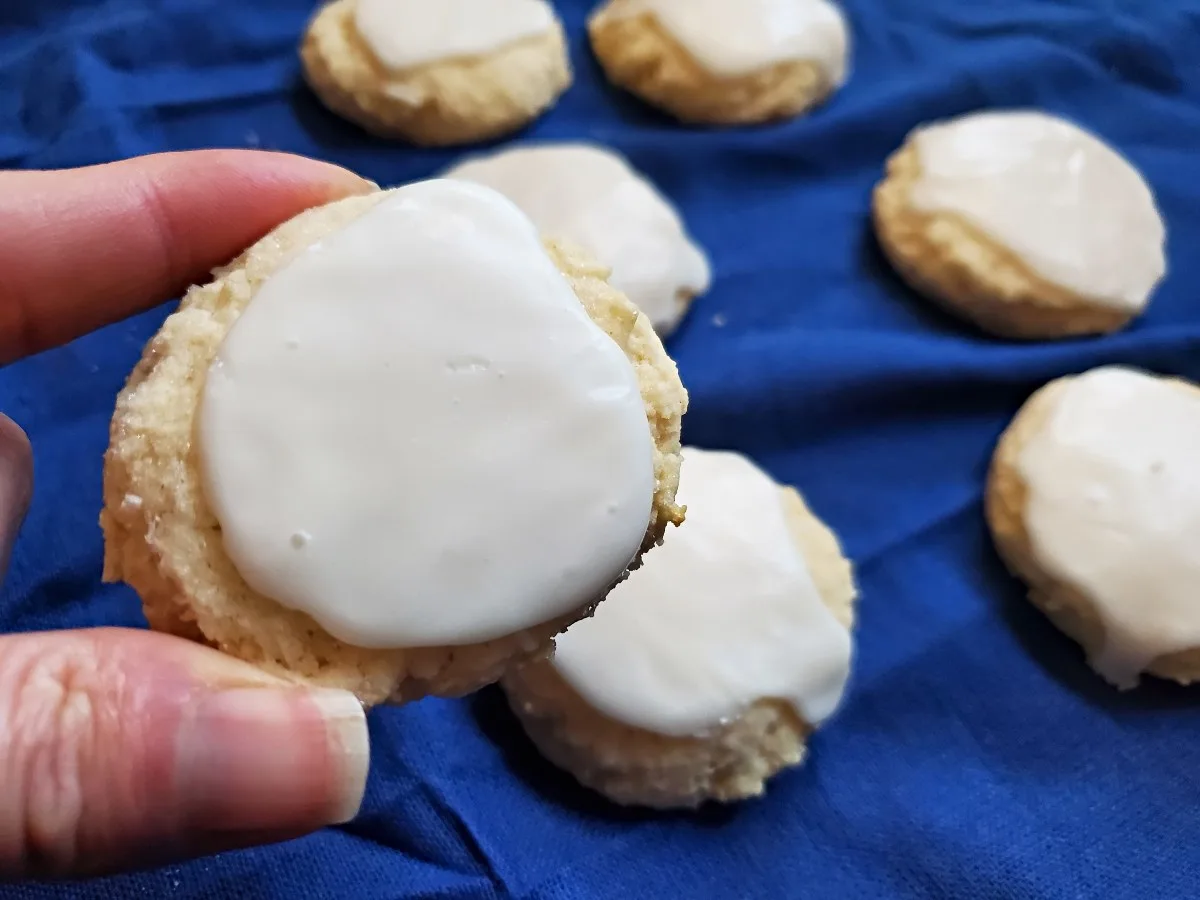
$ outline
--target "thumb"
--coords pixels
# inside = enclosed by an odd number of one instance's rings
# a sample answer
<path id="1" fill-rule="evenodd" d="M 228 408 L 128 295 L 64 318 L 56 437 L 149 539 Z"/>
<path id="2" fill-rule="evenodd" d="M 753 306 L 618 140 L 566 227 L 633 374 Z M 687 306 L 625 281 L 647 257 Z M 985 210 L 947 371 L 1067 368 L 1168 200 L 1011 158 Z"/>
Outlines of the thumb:
<path id="1" fill-rule="evenodd" d="M 199 645 L 157 633 L 118 629 L 84 630 L 0 637 L 0 876 L 83 875 L 162 863 L 171 859 L 295 837 L 324 825 L 346 822 L 358 812 L 368 766 L 368 735 L 363 709 L 352 694 L 342 691 L 307 689 L 279 682 L 250 666 Z"/>
<path id="2" fill-rule="evenodd" d="M 361 803 L 368 766 L 368 736 L 363 708 L 350 692 L 297 688 L 201 645 L 157 633 L 115 629 L 0 636 L 0 876 L 82 875 L 161 863 L 170 859 L 288 838 L 353 817 Z M 29 444 L 20 428 L 0 414 L 0 575 L 30 496 L 32 472 Z"/>

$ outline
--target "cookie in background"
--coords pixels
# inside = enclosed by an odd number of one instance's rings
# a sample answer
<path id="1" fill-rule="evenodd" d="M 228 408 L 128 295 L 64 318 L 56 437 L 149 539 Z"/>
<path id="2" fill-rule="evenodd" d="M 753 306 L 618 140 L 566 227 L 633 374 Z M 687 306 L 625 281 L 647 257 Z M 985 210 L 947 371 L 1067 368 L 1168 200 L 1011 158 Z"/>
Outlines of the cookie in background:
<path id="1" fill-rule="evenodd" d="M 308 27 L 300 51 L 307 83 L 329 109 L 379 136 L 430 146 L 462 144 L 496 138 L 516 131 L 545 112 L 572 83 L 563 28 L 551 5 L 545 0 L 337 0 L 320 9 Z"/>
<path id="2" fill-rule="evenodd" d="M 1118 688 L 1134 688 L 1145 673 L 1187 684 L 1200 679 L 1200 556 L 1195 538 L 1200 529 L 1200 387 L 1185 381 L 1122 367 L 1104 367 L 1050 382 L 1027 401 L 1003 435 L 994 454 L 986 495 L 987 516 L 997 549 L 1011 571 L 1028 585 L 1030 601 L 1065 633 L 1082 645 L 1093 670 Z"/>
<path id="3" fill-rule="evenodd" d="M 546 237 L 576 244 L 599 262 L 611 267 L 610 283 L 635 303 L 649 318 L 660 335 L 665 337 L 675 330 L 694 298 L 708 290 L 711 274 L 707 258 L 686 231 L 683 221 L 668 199 L 614 150 L 591 144 L 570 142 L 520 146 L 465 160 L 445 172 L 443 176 L 480 183 L 503 193 L 527 214 Z"/>
<path id="4" fill-rule="evenodd" d="M 1039 111 L 1014 110 L 976 113 L 915 129 L 887 163 L 886 177 L 874 188 L 874 222 L 880 244 L 898 272 L 911 286 L 947 310 L 998 336 L 1023 339 L 1049 339 L 1113 332 L 1143 313 L 1166 270 L 1165 229 L 1150 187 L 1134 167 L 1116 151 L 1075 124 Z"/>
<path id="5" fill-rule="evenodd" d="M 795 117 L 824 101 L 846 81 L 849 65 L 850 30 L 841 9 L 829 0 L 606 0 L 591 16 L 587 25 L 593 50 L 610 81 L 688 123 L 724 125 L 749 124 Z"/>
<path id="6" fill-rule="evenodd" d="M 708 800 L 730 802 L 761 794 L 769 777 L 803 761 L 809 736 L 836 711 L 843 698 L 851 666 L 855 589 L 852 571 L 834 534 L 810 511 L 794 488 L 781 486 L 742 455 L 686 447 L 678 499 L 687 506 L 687 518 L 595 612 L 560 636 L 554 656 L 508 672 L 502 683 L 512 707 L 542 754 L 583 783 L 621 804 L 692 808 Z"/>

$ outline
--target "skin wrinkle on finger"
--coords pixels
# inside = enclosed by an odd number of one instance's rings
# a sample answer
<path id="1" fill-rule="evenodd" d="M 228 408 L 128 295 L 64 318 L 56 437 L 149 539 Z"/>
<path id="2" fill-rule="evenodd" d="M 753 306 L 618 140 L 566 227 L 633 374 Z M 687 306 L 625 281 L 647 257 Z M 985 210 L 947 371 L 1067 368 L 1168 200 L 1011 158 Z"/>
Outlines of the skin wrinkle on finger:
<path id="1" fill-rule="evenodd" d="M 132 203 L 133 208 L 142 210 L 149 227 L 148 231 L 157 247 L 148 257 L 155 260 L 161 272 L 156 280 L 159 284 L 170 285 L 188 277 L 187 273 L 193 271 L 190 249 L 185 238 L 179 241 L 179 230 L 175 226 L 168 197 L 169 188 L 161 183 L 161 175 L 151 174 L 143 181 L 134 183 L 130 189 L 137 195 Z"/>
<path id="2" fill-rule="evenodd" d="M 61 874 L 116 853 L 119 848 L 108 844 L 131 834 L 168 836 L 176 831 L 172 805 L 156 803 L 151 791 L 164 798 L 173 796 L 171 755 L 154 750 L 171 747 L 155 735 L 167 735 L 175 726 L 187 695 L 182 680 L 173 691 L 171 672 L 158 665 L 140 675 L 158 675 L 158 683 L 147 683 L 129 668 L 141 665 L 119 649 L 115 653 L 87 632 L 79 632 L 70 641 L 50 643 L 8 637 L 0 645 L 0 722 L 5 724 L 6 745 L 0 772 L 0 870 Z M 121 822 L 121 811 L 137 810 L 142 822 Z"/>
<path id="3" fill-rule="evenodd" d="M 214 650 L 167 635 L 130 629 L 99 629 L 0 636 L 0 878 L 82 876 L 149 867 L 184 857 L 295 837 L 354 816 L 361 802 L 369 758 L 369 739 L 361 705 L 346 691 L 319 691 L 285 682 Z"/>
<path id="4" fill-rule="evenodd" d="M 215 150 L 160 154 L 80 169 L 49 172 L 0 172 L 0 196 L 4 197 L 5 216 L 0 219 L 0 364 L 61 343 L 169 299 L 230 260 L 273 227 L 305 209 L 351 194 L 373 190 L 373 184 L 333 165 L 293 155 L 263 151 Z"/>

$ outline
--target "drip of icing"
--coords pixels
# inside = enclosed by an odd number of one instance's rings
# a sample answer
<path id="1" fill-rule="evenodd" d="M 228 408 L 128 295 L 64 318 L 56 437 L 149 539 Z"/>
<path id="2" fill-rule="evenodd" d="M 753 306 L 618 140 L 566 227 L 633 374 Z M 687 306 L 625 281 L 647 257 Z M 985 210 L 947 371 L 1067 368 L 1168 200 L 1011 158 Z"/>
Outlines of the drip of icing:
<path id="1" fill-rule="evenodd" d="M 1072 379 L 1063 386 L 1046 423 L 1022 448 L 1017 469 L 1027 488 L 1025 522 L 1036 558 L 1050 575 L 1081 590 L 1089 598 L 1104 627 L 1105 643 L 1090 662 L 1103 677 L 1121 689 L 1136 686 L 1139 674 L 1159 656 L 1200 646 L 1200 605 L 1195 596 L 1200 580 L 1200 556 L 1194 544 L 1200 521 L 1200 394 L 1138 371 L 1105 366 Z"/>
<path id="2" fill-rule="evenodd" d="M 446 172 L 447 177 L 477 182 L 502 192 L 527 213 L 545 236 L 572 241 L 612 268 L 611 283 L 627 295 L 660 330 L 668 330 L 678 320 L 681 294 L 695 296 L 709 287 L 710 271 L 705 255 L 691 242 L 677 213 L 650 183 L 631 168 L 623 158 L 603 148 L 582 144 L 560 144 L 510 149 L 463 163 Z"/>
<path id="3" fill-rule="evenodd" d="M 779 486 L 749 461 L 736 454 L 685 448 L 679 500 L 687 506 L 687 520 L 644 558 L 643 564 L 598 607 L 593 618 L 577 623 L 558 639 L 553 663 L 567 682 L 600 712 L 633 726 L 668 735 L 697 735 L 732 720 L 761 698 L 788 700 L 804 720 L 815 726 L 832 714 L 840 702 L 849 675 L 851 637 L 822 601 L 787 524 Z"/>
<path id="4" fill-rule="evenodd" d="M 841 86 L 846 76 L 849 36 L 846 21 L 839 8 L 828 0 L 632 0 L 618 8 L 617 14 L 626 17 L 649 13 L 704 68 L 715 74 L 731 77 L 750 74 L 786 62 L 809 61 L 820 65 L 833 86 Z"/>
<path id="5" fill-rule="evenodd" d="M 517 41 L 545 33 L 553 27 L 555 13 L 545 0 L 355 0 L 354 24 L 358 33 L 382 64 L 391 70 L 403 70 L 437 61 L 486 55 Z"/>
<path id="6" fill-rule="evenodd" d="M 380 648 L 467 644 L 506 635 L 570 612 L 602 595 L 636 554 L 647 526 L 654 487 L 652 445 L 636 375 L 620 348 L 589 319 L 567 282 L 547 257 L 533 224 L 503 196 L 477 185 L 440 179 L 400 188 L 345 227 L 301 252 L 263 283 L 222 344 L 208 375 L 199 420 L 205 492 L 221 526 L 225 549 L 249 586 L 283 605 L 309 614 L 330 633 L 352 645 Z"/>
<path id="7" fill-rule="evenodd" d="M 1094 136 L 1068 122 L 1038 112 L 1012 111 L 975 114 L 919 129 L 914 138 L 922 172 L 912 189 L 911 200 L 916 209 L 957 213 L 1024 261 L 1038 275 L 1094 302 L 1129 311 L 1140 311 L 1165 272 L 1165 230 L 1147 183 L 1125 159 Z"/>

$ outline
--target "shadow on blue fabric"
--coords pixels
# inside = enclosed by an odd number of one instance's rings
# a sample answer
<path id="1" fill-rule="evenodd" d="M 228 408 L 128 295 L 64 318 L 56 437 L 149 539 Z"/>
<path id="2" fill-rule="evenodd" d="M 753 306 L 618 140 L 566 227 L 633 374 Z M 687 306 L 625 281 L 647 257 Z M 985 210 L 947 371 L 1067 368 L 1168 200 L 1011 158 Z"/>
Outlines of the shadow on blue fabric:
<path id="1" fill-rule="evenodd" d="M 746 452 L 782 481 L 798 484 L 859 565 L 862 596 L 857 666 L 844 710 L 815 740 L 809 764 L 776 779 L 766 797 L 731 810 L 665 815 L 616 809 L 542 763 L 493 689 L 461 702 L 436 700 L 371 713 L 374 763 L 363 814 L 355 823 L 295 842 L 87 884 L 8 886 L 4 897 L 352 898 L 590 900 L 605 898 L 941 898 L 945 900 L 1194 897 L 1200 870 L 1200 709 L 1193 694 L 1158 683 L 1121 697 L 1089 673 L 1078 650 L 1031 609 L 995 558 L 982 523 L 981 484 L 994 440 L 1024 399 L 1047 379 L 1113 361 L 1200 379 L 1200 6 L 1200 0 L 843 0 L 855 32 L 854 74 L 842 93 L 807 119 L 736 130 L 683 128 L 606 86 L 585 45 L 586 3 L 562 0 L 577 79 L 559 105 L 518 139 L 595 139 L 620 149 L 676 201 L 713 260 L 716 282 L 669 343 L 692 397 L 686 441 Z M 1074 118 L 1121 149 L 1152 182 L 1170 229 L 1170 274 L 1143 320 L 1117 337 L 1027 346 L 991 340 L 926 307 L 893 277 L 869 234 L 868 197 L 886 156 L 922 121 L 991 106 L 1037 106 Z M 314 5 L 300 0 L 41 0 L 0 4 L 0 165 L 37 168 L 75 166 L 157 151 L 217 146 L 268 147 L 329 159 L 386 185 L 433 174 L 459 155 L 383 144 L 330 116 L 301 87 L 295 46 Z M 0 628 L 14 630 L 144 622 L 128 588 L 100 586 L 100 470 L 113 398 L 167 309 L 159 309 L 0 371 L 0 405 L 30 432 L 36 455 L 36 497 L 0 600 Z"/>

